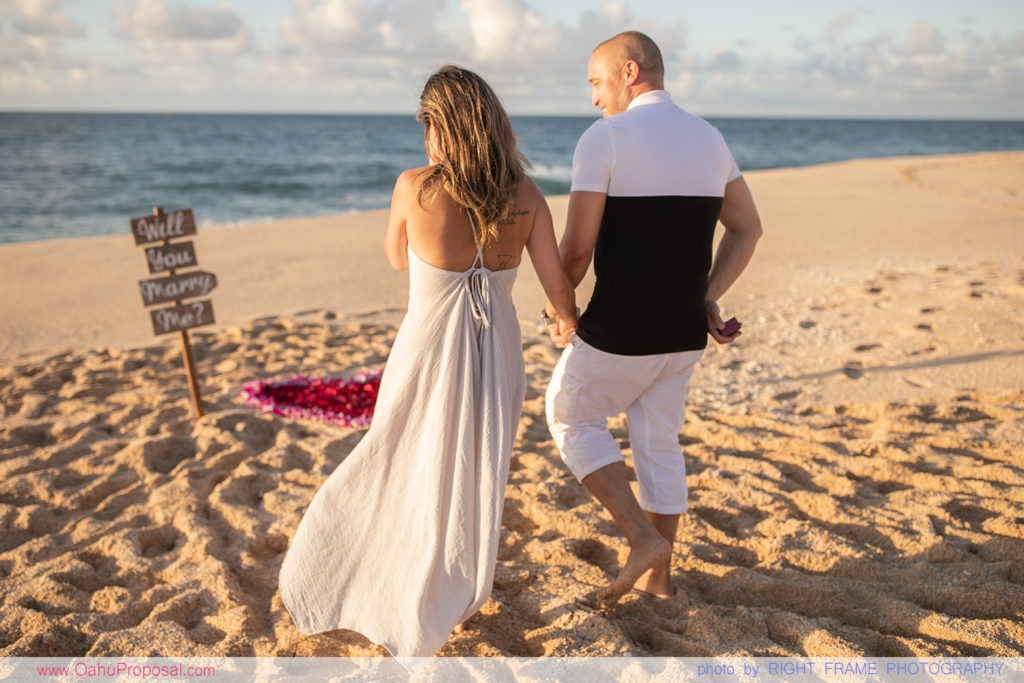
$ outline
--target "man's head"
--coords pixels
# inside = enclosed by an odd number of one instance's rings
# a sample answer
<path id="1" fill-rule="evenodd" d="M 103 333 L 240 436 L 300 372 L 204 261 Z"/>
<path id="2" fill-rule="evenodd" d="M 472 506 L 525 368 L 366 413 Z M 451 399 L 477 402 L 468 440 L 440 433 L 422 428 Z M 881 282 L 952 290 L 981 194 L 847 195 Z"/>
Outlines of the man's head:
<path id="1" fill-rule="evenodd" d="M 637 31 L 629 31 L 619 34 L 602 43 L 593 51 L 588 66 L 588 79 L 592 86 L 592 103 L 603 111 L 604 118 L 624 111 L 634 98 L 642 93 L 663 88 L 664 66 L 660 50 L 651 38 Z"/>

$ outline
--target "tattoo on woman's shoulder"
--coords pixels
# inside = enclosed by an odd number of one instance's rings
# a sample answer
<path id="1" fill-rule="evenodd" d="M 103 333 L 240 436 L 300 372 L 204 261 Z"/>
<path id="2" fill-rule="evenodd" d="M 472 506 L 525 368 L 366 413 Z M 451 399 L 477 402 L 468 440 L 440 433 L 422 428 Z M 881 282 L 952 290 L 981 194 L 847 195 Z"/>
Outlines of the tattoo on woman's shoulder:
<path id="1" fill-rule="evenodd" d="M 525 209 L 515 209 L 512 213 L 512 217 L 504 220 L 500 222 L 500 225 L 507 225 L 515 223 L 520 217 L 528 215 L 530 213 Z"/>

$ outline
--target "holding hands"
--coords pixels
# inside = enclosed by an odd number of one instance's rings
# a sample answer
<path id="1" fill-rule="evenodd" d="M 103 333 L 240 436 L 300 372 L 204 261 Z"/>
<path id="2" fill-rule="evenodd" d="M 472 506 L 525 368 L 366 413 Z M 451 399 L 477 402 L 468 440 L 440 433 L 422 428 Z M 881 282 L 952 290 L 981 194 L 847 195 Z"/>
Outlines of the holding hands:
<path id="1" fill-rule="evenodd" d="M 558 348 L 565 348 L 568 344 L 571 336 L 575 331 L 577 324 L 577 317 L 579 313 L 578 307 L 570 320 L 557 314 L 549 302 L 541 311 L 541 317 L 547 328 L 547 332 Z"/>

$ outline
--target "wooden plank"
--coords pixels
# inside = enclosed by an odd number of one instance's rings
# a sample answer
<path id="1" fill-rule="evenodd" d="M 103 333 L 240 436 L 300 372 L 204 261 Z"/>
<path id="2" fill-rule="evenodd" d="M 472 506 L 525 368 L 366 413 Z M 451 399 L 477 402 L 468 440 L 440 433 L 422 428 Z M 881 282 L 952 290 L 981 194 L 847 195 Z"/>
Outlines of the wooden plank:
<path id="1" fill-rule="evenodd" d="M 205 296 L 217 286 L 217 279 L 215 274 L 199 270 L 185 273 L 139 281 L 139 285 L 144 305 L 148 306 L 191 298 Z"/>
<path id="2" fill-rule="evenodd" d="M 181 305 L 150 311 L 154 333 L 158 335 L 184 330 L 203 325 L 211 324 L 215 322 L 211 300 L 204 300 Z"/>
<path id="3" fill-rule="evenodd" d="M 182 355 L 194 408 L 194 415 L 197 420 L 205 415 L 205 407 L 201 397 L 200 389 L 189 337 L 188 331 L 183 329 L 179 331 Z"/>
<path id="4" fill-rule="evenodd" d="M 192 209 L 185 209 L 178 211 L 158 214 L 130 219 L 130 226 L 137 246 L 196 234 L 196 228 Z"/>
<path id="5" fill-rule="evenodd" d="M 176 269 L 193 267 L 199 265 L 193 242 L 189 241 L 146 248 L 145 254 L 149 272 L 154 274 Z"/>

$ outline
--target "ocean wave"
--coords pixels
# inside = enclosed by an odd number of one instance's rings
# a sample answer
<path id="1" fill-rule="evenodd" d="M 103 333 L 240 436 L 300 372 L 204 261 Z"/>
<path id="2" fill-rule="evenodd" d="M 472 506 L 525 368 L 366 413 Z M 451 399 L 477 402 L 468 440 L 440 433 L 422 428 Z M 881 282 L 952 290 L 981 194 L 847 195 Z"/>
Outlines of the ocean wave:
<path id="1" fill-rule="evenodd" d="M 396 177 L 402 170 L 423 165 L 422 130 L 410 117 L 364 116 L 17 114 L 0 112 L 0 149 L 7 153 L 0 174 L 0 243 L 126 232 L 129 218 L 147 214 L 153 205 L 193 209 L 201 225 L 251 222 L 387 208 Z M 861 121 L 762 119 L 714 119 L 743 170 L 796 166 L 875 156 L 952 153 L 1024 148 L 1024 122 Z M 514 120 L 524 152 L 535 165 L 529 173 L 546 196 L 570 192 L 572 155 L 577 139 L 593 119 L 582 117 L 521 117 Z M 140 148 L 164 150 L 142 153 Z"/>
<path id="2" fill-rule="evenodd" d="M 541 163 L 535 163 L 529 175 L 536 180 L 542 179 L 556 182 L 571 183 L 572 170 L 571 166 L 565 165 L 549 165 Z"/>

